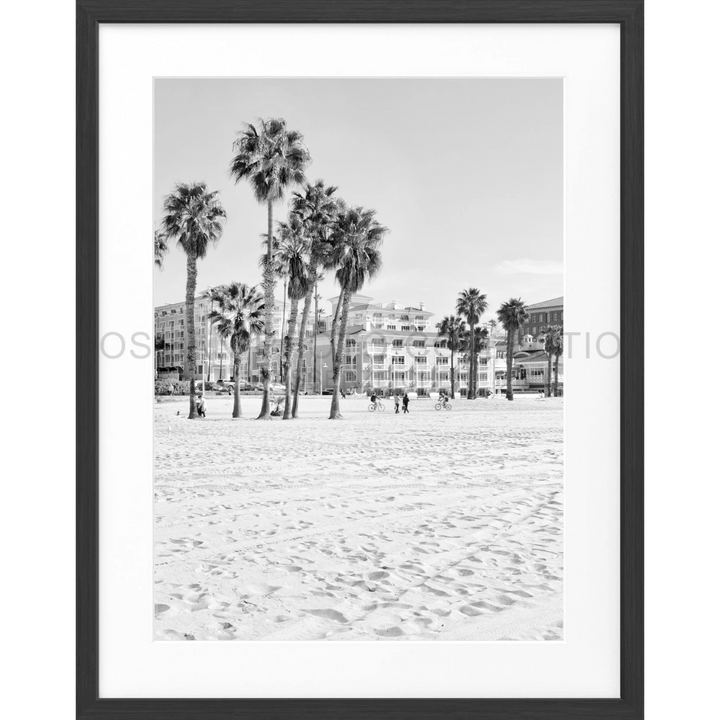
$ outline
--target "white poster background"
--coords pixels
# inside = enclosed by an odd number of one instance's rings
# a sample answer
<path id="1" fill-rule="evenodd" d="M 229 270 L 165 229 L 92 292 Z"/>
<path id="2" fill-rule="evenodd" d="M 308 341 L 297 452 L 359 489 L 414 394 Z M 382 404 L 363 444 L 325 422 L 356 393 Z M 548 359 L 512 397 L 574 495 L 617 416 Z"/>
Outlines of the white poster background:
<path id="1" fill-rule="evenodd" d="M 599 25 L 272 25 L 100 25 L 100 333 L 118 332 L 127 342 L 118 359 L 100 358 L 100 697 L 619 697 L 619 361 L 601 357 L 594 344 L 602 333 L 619 333 L 619 27 Z M 324 76 L 330 67 L 334 76 L 416 76 L 563 77 L 565 81 L 565 330 L 582 333 L 565 365 L 565 642 L 558 643 L 392 642 L 152 642 L 152 468 L 153 398 L 148 389 L 152 359 L 140 360 L 131 355 L 130 337 L 140 331 L 152 339 L 152 81 L 154 76 Z M 116 337 L 105 348 L 112 354 L 120 351 Z M 615 349 L 606 337 L 603 353 Z M 585 352 L 585 334 L 590 338 L 589 358 Z"/>

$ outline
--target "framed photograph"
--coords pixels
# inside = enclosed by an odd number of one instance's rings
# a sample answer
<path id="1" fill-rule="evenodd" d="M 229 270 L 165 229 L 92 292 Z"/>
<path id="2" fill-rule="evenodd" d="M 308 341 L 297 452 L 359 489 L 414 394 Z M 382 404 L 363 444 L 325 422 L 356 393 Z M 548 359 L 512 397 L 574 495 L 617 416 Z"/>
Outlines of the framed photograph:
<path id="1" fill-rule="evenodd" d="M 362 718 L 642 718 L 643 704 L 643 3 L 637 0 L 504 2 L 157 2 L 143 3 L 77 1 L 77 569 L 77 716 L 84 718 Z"/>

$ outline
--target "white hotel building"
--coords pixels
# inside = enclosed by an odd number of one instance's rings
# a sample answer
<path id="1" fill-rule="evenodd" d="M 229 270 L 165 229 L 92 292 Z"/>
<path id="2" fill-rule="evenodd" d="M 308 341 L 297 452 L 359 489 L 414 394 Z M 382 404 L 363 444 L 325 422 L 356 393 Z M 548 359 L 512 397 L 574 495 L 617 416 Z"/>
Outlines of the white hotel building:
<path id="1" fill-rule="evenodd" d="M 446 348 L 446 339 L 438 337 L 433 313 L 421 302 L 416 306 L 406 306 L 396 301 L 384 304 L 375 302 L 370 296 L 354 295 L 350 304 L 341 379 L 342 389 L 365 391 L 372 389 L 386 393 L 397 389 L 414 391 L 421 396 L 443 388 L 450 389 L 451 352 Z M 469 365 L 457 352 L 455 358 L 455 393 L 465 394 L 467 389 Z M 494 349 L 481 352 L 477 387 L 489 387 L 492 374 L 488 367 L 493 365 Z M 339 297 L 330 299 L 333 317 Z"/>

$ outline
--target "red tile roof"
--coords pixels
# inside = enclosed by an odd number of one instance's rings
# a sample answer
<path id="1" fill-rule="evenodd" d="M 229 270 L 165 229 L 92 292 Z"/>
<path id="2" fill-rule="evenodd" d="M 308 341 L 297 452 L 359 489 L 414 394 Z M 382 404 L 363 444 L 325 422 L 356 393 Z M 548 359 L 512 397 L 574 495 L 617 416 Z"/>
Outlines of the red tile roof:
<path id="1" fill-rule="evenodd" d="M 563 307 L 563 302 L 564 298 L 563 296 L 544 301 L 527 306 L 527 310 L 533 311 L 542 309 L 546 308 Z"/>

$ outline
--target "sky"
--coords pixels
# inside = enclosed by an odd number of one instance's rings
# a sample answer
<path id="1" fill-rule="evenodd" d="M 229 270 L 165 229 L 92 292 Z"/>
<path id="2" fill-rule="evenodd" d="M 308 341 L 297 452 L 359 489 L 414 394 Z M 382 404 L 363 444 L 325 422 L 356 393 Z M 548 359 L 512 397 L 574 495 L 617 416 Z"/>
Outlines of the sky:
<path id="1" fill-rule="evenodd" d="M 161 224 L 163 199 L 179 183 L 203 182 L 218 193 L 228 218 L 221 239 L 198 264 L 198 294 L 210 286 L 236 281 L 259 284 L 260 234 L 267 231 L 267 207 L 257 203 L 247 181 L 237 185 L 228 173 L 233 143 L 244 123 L 260 118 L 284 117 L 289 128 L 302 132 L 313 161 L 305 171 L 309 182 L 321 179 L 338 187 L 338 195 L 351 204 L 376 209 L 378 221 L 390 229 L 382 246 L 383 269 L 361 292 L 383 303 L 396 300 L 415 308 L 423 301 L 436 321 L 453 312 L 459 291 L 474 286 L 487 295 L 488 311 L 482 320 L 490 320 L 501 303 L 515 296 L 532 303 L 563 295 L 563 128 L 562 79 L 398 78 L 278 79 L 160 78 L 154 84 L 154 175 L 153 220 L 157 229 Z M 185 254 L 172 243 L 163 270 L 154 270 L 154 305 L 181 301 L 185 298 Z M 331 273 L 319 288 L 325 301 L 339 293 Z M 277 203 L 274 218 L 286 219 L 287 202 Z"/>

